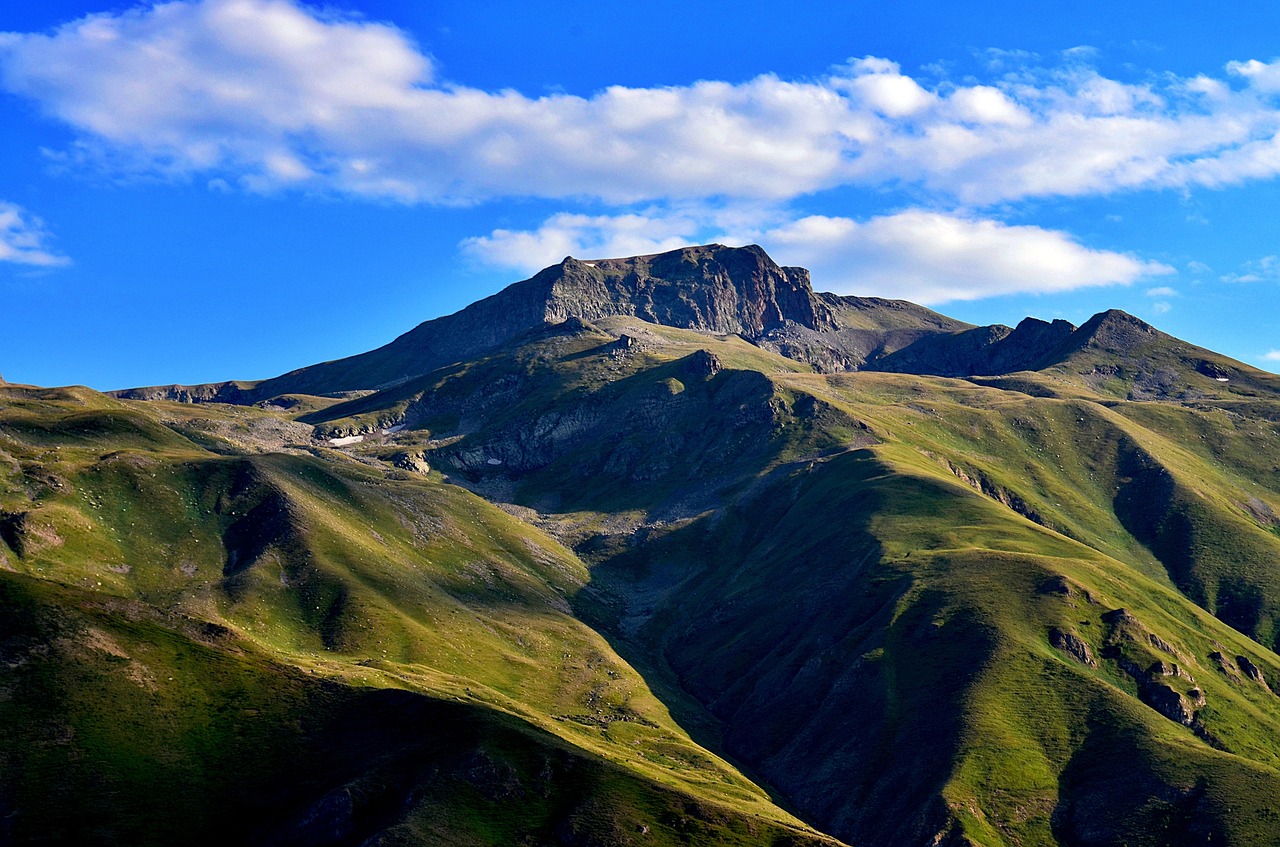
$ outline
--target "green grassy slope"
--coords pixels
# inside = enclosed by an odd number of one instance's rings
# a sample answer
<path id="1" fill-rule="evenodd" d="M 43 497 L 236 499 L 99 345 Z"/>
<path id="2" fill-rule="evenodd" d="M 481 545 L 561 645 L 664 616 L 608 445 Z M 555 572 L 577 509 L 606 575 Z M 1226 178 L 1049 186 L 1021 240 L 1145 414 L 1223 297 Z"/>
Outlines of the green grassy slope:
<path id="1" fill-rule="evenodd" d="M 505 752 L 525 758 L 515 770 L 528 777 L 530 748 L 558 744 L 586 782 L 603 781 L 594 815 L 566 812 L 543 795 L 534 795 L 510 821 L 529 820 L 529 826 L 610 826 L 613 791 L 654 815 L 688 819 L 687 826 L 723 843 L 769 843 L 777 837 L 816 838 L 735 768 L 691 741 L 640 677 L 599 635 L 572 617 L 569 602 L 588 578 L 582 563 L 559 543 L 464 490 L 425 476 L 351 460 L 340 453 L 283 446 L 276 452 L 257 452 L 270 411 L 222 408 L 183 412 L 168 405 L 116 402 L 83 389 L 40 391 L 6 388 L 0 415 L 0 567 L 81 593 L 61 595 L 60 604 L 149 610 L 162 628 L 174 621 L 202 622 L 234 645 L 200 659 L 220 668 L 230 661 L 230 688 L 249 687 L 244 709 L 309 714 L 311 701 L 296 705 L 298 678 L 354 702 L 364 689 L 399 689 L 458 704 L 457 713 L 500 715 L 513 734 Z M 44 708 L 75 735 L 81 716 L 110 734 L 128 726 L 160 748 L 173 723 L 175 753 L 207 780 L 206 816 L 253 795 L 229 793 L 236 771 L 204 760 L 208 741 L 180 725 L 217 723 L 227 694 L 203 690 L 224 670 L 180 670 L 194 646 L 160 648 L 179 637 L 156 629 L 130 633 L 100 628 L 106 645 L 43 663 L 56 675 L 89 655 L 93 684 L 37 686 L 28 708 Z M 516 843 L 528 833 L 512 822 L 486 834 L 478 811 L 455 825 L 477 843 Z M 122 740 L 119 751 L 103 740 L 104 771 L 128 770 L 135 759 L 166 758 L 158 748 L 140 752 Z M 21 814 L 53 814 L 55 808 L 26 795 L 15 806 Z M 173 689 L 160 713 L 145 712 L 143 704 L 156 691 Z M 323 747 L 334 730 L 321 729 L 290 749 Z M 50 763 L 76 761 L 83 752 L 73 744 L 51 753 Z M 115 794 L 145 804 L 144 783 L 133 782 Z M 139 764 L 145 781 L 172 777 L 164 767 Z M 232 660 L 246 651 L 263 659 L 248 671 Z M 67 825 L 88 826 L 101 809 L 71 816 Z M 135 674 L 130 657 L 137 651 L 152 655 Z M 451 822 L 431 836 L 454 844 Z M 125 678 L 101 673 L 116 657 Z M 67 780 L 91 778 L 91 769 L 64 773 Z M 188 826 L 179 804 L 171 825 Z M 28 597 L 11 603 L 14 614 L 34 601 Z M 449 800 L 449 815 L 470 807 Z M 217 733 L 239 731 L 234 720 Z"/>
<path id="2" fill-rule="evenodd" d="M 220 843 L 303 845 L 372 843 L 387 844 L 800 844 L 807 839 L 795 830 L 675 791 L 495 709 L 463 700 L 435 697 L 407 688 L 343 684 L 280 662 L 222 627 L 158 612 L 152 606 L 6 573 L 0 576 L 0 600 L 7 620 L 0 642 L 5 663 L 0 783 L 5 843 L 149 844 Z"/>
<path id="3" fill-rule="evenodd" d="M 929 393 L 926 404 L 901 402 L 912 381 L 900 378 L 887 382 L 868 375 L 830 380 L 823 386 L 829 395 L 846 397 L 846 409 L 872 421 L 877 431 L 895 431 L 966 483 L 1049 528 L 1079 540 L 1177 588 L 1229 624 L 1270 647 L 1276 643 L 1275 617 L 1280 609 L 1280 549 L 1275 506 L 1280 500 L 1280 481 L 1276 469 L 1276 400 L 1266 399 L 1178 404 L 1033 398 L 1018 393 L 977 390 L 967 383 L 917 378 L 915 391 Z M 880 385 L 890 387 L 878 398 Z"/>
<path id="4" fill-rule="evenodd" d="M 1280 702 L 1270 689 L 1280 670 L 1275 654 L 1277 523 L 1274 400 L 1222 388 L 1178 402 L 1127 402 L 1063 371 L 975 381 L 874 373 L 817 375 L 732 340 L 620 322 L 536 338 L 465 369 L 434 375 L 398 413 L 411 429 L 390 437 L 479 491 L 532 508 L 593 564 L 591 585 L 573 603 L 658 685 L 681 687 L 718 722 L 724 749 L 764 775 L 807 820 L 854 843 L 1090 844 L 1273 843 L 1280 829 L 1271 809 L 1280 774 Z M 643 346 L 614 341 L 619 334 L 645 339 Z M 374 457 L 392 444 L 355 449 Z"/>
<path id="5" fill-rule="evenodd" d="M 476 741 L 490 764 L 441 766 L 440 802 L 379 819 L 410 843 L 468 837 L 476 843 L 619 843 L 685 809 L 691 832 L 672 822 L 660 835 L 693 843 L 767 843 L 776 838 L 819 838 L 806 824 L 854 844 L 1127 845 L 1280 843 L 1280 656 L 1280 404 L 1273 380 L 1109 313 L 1088 326 L 1043 370 L 966 380 L 884 373 L 824 374 L 743 341 L 614 317 L 535 330 L 495 352 L 366 396 L 261 409 L 113 401 L 83 390 L 8 389 L 0 417 L 0 566 L 78 594 L 150 610 L 168 633 L 203 620 L 240 646 L 217 653 L 259 657 L 270 687 L 296 678 L 355 699 L 393 688 L 455 713 Z M 534 791 L 548 744 L 573 759 L 563 779 L 595 798 L 572 811 Z M 94 623 L 130 657 L 161 634 L 130 636 Z M 511 783 L 522 787 L 478 807 L 471 788 Z M 528 828 L 488 823 L 505 802 Z M 474 747 L 449 749 L 440 761 L 474 762 Z M 366 440 L 331 450 L 327 439 L 355 434 Z M 326 729 L 297 743 L 324 748 Z"/>
<path id="6" fill-rule="evenodd" d="M 1240 671 L 1242 655 L 1263 679 L 1276 679 L 1276 656 L 1212 618 L 1178 594 L 1107 556 L 1021 518 L 996 501 L 934 471 L 916 453 L 881 447 L 847 453 L 781 474 L 718 521 L 698 521 L 598 568 L 598 578 L 617 598 L 642 597 L 647 606 L 617 608 L 617 625 L 664 658 L 687 688 L 724 720 L 728 748 L 782 788 L 801 813 L 854 843 L 926 843 L 935 836 L 984 844 L 1081 843 L 1171 844 L 1186 826 L 1240 843 L 1269 843 L 1277 830 L 1271 802 L 1280 783 L 1280 703 L 1265 685 Z M 676 573 L 680 586 L 650 607 L 646 589 L 656 575 Z M 1116 785 L 1093 777 L 1122 765 L 1144 775 L 1137 785 Z M 1156 709 L 1185 709 L 1186 725 Z"/>

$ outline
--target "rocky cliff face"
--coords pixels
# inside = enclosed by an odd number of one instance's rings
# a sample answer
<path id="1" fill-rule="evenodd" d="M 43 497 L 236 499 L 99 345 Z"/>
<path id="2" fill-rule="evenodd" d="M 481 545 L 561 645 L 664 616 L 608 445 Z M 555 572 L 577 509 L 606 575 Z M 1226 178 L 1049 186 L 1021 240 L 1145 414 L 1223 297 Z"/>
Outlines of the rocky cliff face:
<path id="1" fill-rule="evenodd" d="M 237 405 L 253 404 L 255 397 L 255 383 L 228 381 L 228 382 L 193 385 L 177 385 L 157 386 L 120 390 L 112 394 L 122 399 L 151 400 L 166 400 L 187 403 L 223 403 Z"/>
<path id="2" fill-rule="evenodd" d="M 725 334 L 739 334 L 751 340 L 787 322 L 815 330 L 829 330 L 837 327 L 829 309 L 813 293 L 807 269 L 779 267 L 758 245 L 739 248 L 710 245 L 655 255 L 585 262 L 570 258 L 533 278 L 547 283 L 545 320 L 555 323 L 573 315 L 590 320 L 617 315 L 635 316 L 653 323 Z"/>

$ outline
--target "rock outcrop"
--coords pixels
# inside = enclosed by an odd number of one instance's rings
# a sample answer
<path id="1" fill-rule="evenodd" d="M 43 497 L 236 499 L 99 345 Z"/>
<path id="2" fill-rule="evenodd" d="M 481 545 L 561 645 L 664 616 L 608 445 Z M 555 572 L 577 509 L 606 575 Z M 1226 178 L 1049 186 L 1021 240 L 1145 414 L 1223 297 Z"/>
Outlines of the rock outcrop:
<path id="1" fill-rule="evenodd" d="M 1245 677 L 1258 684 L 1267 691 L 1271 690 L 1260 668 L 1255 665 L 1248 657 L 1239 654 L 1236 658 L 1236 664 Z"/>
<path id="2" fill-rule="evenodd" d="M 430 467 L 421 451 L 410 452 L 406 451 L 401 451 L 393 455 L 391 461 L 394 467 L 422 474 L 430 473 Z"/>
<path id="3" fill-rule="evenodd" d="M 1049 630 L 1048 635 L 1051 646 L 1066 653 L 1080 663 L 1088 667 L 1096 667 L 1097 663 L 1088 644 L 1073 633 L 1064 631 L 1054 627 Z"/>

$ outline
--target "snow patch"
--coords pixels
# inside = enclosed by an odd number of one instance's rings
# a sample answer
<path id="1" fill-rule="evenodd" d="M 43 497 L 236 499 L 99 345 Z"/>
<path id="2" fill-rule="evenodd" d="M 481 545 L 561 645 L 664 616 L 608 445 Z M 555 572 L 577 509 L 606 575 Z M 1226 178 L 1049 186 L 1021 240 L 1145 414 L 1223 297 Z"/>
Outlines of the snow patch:
<path id="1" fill-rule="evenodd" d="M 498 465 L 502 465 L 503 463 L 501 459 L 494 458 L 490 458 L 487 460 L 487 464 L 496 466 Z"/>
<path id="2" fill-rule="evenodd" d="M 328 444 L 333 447 L 339 447 L 362 442 L 366 436 L 360 435 L 354 435 L 345 437 L 330 439 Z"/>
<path id="3" fill-rule="evenodd" d="M 405 429 L 406 425 L 402 423 L 383 429 L 381 434 L 391 434 L 399 432 Z"/>

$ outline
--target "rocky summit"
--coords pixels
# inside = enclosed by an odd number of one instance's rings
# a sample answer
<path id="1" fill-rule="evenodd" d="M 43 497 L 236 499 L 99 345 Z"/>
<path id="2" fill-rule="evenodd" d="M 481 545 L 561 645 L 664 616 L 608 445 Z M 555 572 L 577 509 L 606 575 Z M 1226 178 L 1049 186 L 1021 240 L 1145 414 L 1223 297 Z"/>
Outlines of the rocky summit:
<path id="1" fill-rule="evenodd" d="M 816 293 L 805 270 L 778 266 L 760 248 L 711 245 L 625 259 L 565 260 L 453 315 L 425 322 L 379 349 L 264 380 L 115 391 L 0 385 L 0 837 L 0 843 L 350 845 L 1065 845 L 1273 845 L 1280 833 L 1280 378 L 1175 338 L 1121 311 L 1102 312 L 1078 327 L 1061 320 L 975 327 L 907 302 Z"/>
<path id="2" fill-rule="evenodd" d="M 391 387 L 449 364 L 487 353 L 529 331 L 573 317 L 588 321 L 611 317 L 633 317 L 656 324 L 722 334 L 737 334 L 751 341 L 782 347 L 791 336 L 816 340 L 814 358 L 829 363 L 846 342 L 846 336 L 874 338 L 873 347 L 881 346 L 893 330 L 925 332 L 968 326 L 904 302 L 814 294 L 806 269 L 780 267 L 758 246 L 735 248 L 709 244 L 652 256 L 584 261 L 571 257 L 457 313 L 423 323 L 383 347 L 350 358 L 311 366 L 259 383 L 230 382 L 203 386 L 164 386 L 118 393 L 127 398 L 249 403 L 286 393 L 326 394 Z M 840 368 L 857 367 L 863 358 L 840 357 Z M 784 349 L 801 351 L 794 343 Z"/>

